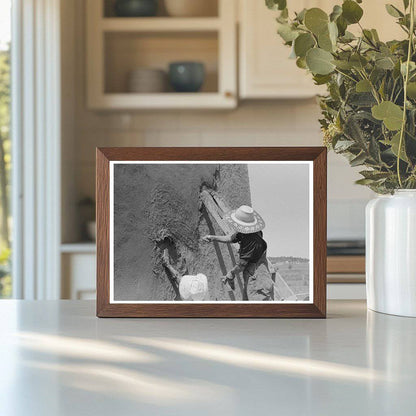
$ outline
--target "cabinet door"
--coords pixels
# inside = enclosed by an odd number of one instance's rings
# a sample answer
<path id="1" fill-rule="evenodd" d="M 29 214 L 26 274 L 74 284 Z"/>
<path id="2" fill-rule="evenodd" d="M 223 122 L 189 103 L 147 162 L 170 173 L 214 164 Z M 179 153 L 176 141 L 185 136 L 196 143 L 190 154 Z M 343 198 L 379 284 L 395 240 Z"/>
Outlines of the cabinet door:
<path id="1" fill-rule="evenodd" d="M 95 253 L 65 253 L 62 257 L 62 299 L 81 300 L 86 300 L 95 299 L 96 285 L 96 257 Z"/>
<path id="2" fill-rule="evenodd" d="M 239 0 L 240 23 L 239 30 L 240 34 L 239 75 L 240 98 L 304 98 L 316 95 L 319 90 L 314 84 L 310 75 L 296 66 L 295 60 L 289 58 L 290 50 L 276 33 L 277 26 L 275 18 L 279 13 L 267 9 L 263 0 Z M 306 7 L 312 7 L 311 2 L 317 7 L 317 1 L 313 2 L 306 0 L 291 0 L 290 5 L 290 12 L 299 11 Z"/>
<path id="3" fill-rule="evenodd" d="M 239 85 L 241 98 L 301 98 L 310 97 L 324 91 L 314 85 L 310 75 L 296 66 L 295 61 L 289 58 L 290 50 L 276 33 L 277 25 L 275 19 L 278 13 L 267 9 L 263 0 L 239 0 L 240 26 L 240 52 Z M 377 28 L 380 38 L 384 41 L 403 38 L 404 34 L 393 19 L 386 11 L 384 3 L 373 0 L 361 3 L 364 10 L 364 15 L 361 23 L 365 28 Z M 341 4 L 340 0 L 292 0 L 288 3 L 291 14 L 304 8 L 319 7 L 327 12 L 331 11 L 334 4 Z M 349 30 L 357 34 L 361 31 L 357 24 L 349 27 Z M 392 0 L 391 3 L 402 9 L 402 0 Z"/>

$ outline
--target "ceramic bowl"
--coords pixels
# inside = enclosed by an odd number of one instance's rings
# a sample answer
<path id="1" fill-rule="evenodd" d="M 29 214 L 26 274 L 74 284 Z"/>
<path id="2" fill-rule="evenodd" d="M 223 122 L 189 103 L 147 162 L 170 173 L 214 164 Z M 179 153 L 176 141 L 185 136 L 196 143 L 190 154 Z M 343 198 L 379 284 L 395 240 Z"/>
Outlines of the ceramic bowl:
<path id="1" fill-rule="evenodd" d="M 123 17 L 148 17 L 157 15 L 158 4 L 158 0 L 117 0 L 115 4 L 115 12 L 116 16 Z"/>
<path id="2" fill-rule="evenodd" d="M 159 93 L 167 91 L 167 76 L 165 71 L 159 69 L 143 68 L 139 68 L 134 70 L 129 73 L 128 82 L 128 91 L 134 93 Z"/>
<path id="3" fill-rule="evenodd" d="M 169 80 L 172 87 L 176 92 L 196 92 L 200 90 L 204 82 L 205 78 L 205 68 L 203 63 L 197 62 L 187 62 L 174 62 L 169 65 Z"/>

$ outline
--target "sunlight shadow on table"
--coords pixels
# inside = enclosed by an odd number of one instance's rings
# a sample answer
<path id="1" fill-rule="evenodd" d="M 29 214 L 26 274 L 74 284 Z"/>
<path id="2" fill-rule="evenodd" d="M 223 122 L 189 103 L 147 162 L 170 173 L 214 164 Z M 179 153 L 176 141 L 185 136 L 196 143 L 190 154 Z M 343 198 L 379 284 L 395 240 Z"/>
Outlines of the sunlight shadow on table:
<path id="1" fill-rule="evenodd" d="M 167 338 L 148 338 L 124 336 L 117 338 L 132 344 L 151 347 L 163 350 L 182 354 L 204 360 L 212 361 L 247 369 L 275 373 L 281 373 L 296 376 L 306 376 L 327 379 L 342 380 L 362 383 L 382 381 L 383 382 L 387 381 L 386 375 L 375 370 L 331 362 L 272 354 L 254 351 L 230 346 L 198 342 L 183 339 Z"/>
<path id="2" fill-rule="evenodd" d="M 20 332 L 14 337 L 19 347 L 45 353 L 49 353 L 60 356 L 109 362 L 128 362 L 147 363 L 160 361 L 159 357 L 140 350 L 119 345 L 115 343 L 87 338 L 87 339 L 47 334 L 24 332 Z"/>
<path id="3" fill-rule="evenodd" d="M 16 334 L 13 341 L 23 352 L 27 351 L 28 359 L 24 358 L 19 361 L 19 365 L 29 369 L 37 374 L 44 373 L 52 377 L 58 377 L 61 383 L 67 387 L 100 395 L 129 400 L 138 403 L 160 406 L 168 406 L 173 404 L 182 403 L 186 404 L 199 403 L 210 405 L 212 399 L 225 401 L 229 397 L 232 389 L 224 385 L 190 377 L 183 377 L 179 379 L 147 372 L 152 365 L 163 363 L 163 357 L 140 350 L 137 346 L 132 348 L 121 345 L 116 342 L 38 333 L 21 332 Z"/>
<path id="4" fill-rule="evenodd" d="M 230 393 L 230 388 L 199 380 L 189 379 L 185 381 L 171 380 L 165 377 L 150 375 L 140 371 L 127 369 L 111 365 L 88 364 L 51 363 L 39 361 L 25 361 L 21 364 L 32 369 L 59 373 L 67 386 L 96 393 L 110 394 L 114 397 L 123 398 L 153 405 L 166 406 L 180 402 L 200 402 L 225 399 L 223 398 Z"/>

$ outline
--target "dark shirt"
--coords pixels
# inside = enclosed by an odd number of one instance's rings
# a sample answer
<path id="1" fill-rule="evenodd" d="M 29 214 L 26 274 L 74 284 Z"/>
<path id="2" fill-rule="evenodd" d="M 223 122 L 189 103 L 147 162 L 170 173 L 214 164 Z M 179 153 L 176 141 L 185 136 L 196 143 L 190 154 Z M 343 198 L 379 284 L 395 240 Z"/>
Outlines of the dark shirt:
<path id="1" fill-rule="evenodd" d="M 261 230 L 260 232 L 248 234 L 238 233 L 234 234 L 232 238 L 232 243 L 240 243 L 240 248 L 239 252 L 240 260 L 244 260 L 249 263 L 257 263 L 267 248 L 267 244 L 263 238 L 263 234 Z"/>

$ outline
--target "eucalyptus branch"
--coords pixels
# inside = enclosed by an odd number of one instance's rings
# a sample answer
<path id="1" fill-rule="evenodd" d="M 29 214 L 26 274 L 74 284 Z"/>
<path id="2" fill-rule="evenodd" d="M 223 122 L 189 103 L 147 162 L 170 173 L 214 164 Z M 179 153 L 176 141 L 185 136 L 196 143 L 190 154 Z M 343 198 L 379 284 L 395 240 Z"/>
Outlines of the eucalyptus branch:
<path id="1" fill-rule="evenodd" d="M 362 69 L 360 72 L 361 76 L 366 80 L 369 82 L 371 88 L 372 94 L 378 104 L 380 103 L 380 101 L 378 93 L 373 84 L 369 78 L 363 67 L 361 65 Z"/>
<path id="2" fill-rule="evenodd" d="M 416 72 L 412 68 L 416 50 L 415 15 L 416 0 L 404 0 L 405 11 L 403 16 L 394 7 L 386 7 L 389 13 L 406 33 L 405 41 L 392 39 L 387 42 L 379 41 L 373 29 L 364 29 L 361 20 L 364 14 L 360 1 L 342 1 L 342 7 L 336 4 L 331 15 L 317 7 L 305 9 L 301 21 L 293 20 L 289 17 L 286 8 L 281 17 L 281 23 L 285 26 L 278 32 L 288 45 L 287 38 L 297 36 L 295 53 L 298 58 L 302 58 L 305 69 L 311 73 L 319 84 L 326 83 L 328 95 L 320 98 L 320 102 L 322 117 L 320 121 L 326 143 L 331 143 L 335 152 L 346 156 L 355 165 L 367 166 L 362 184 L 384 195 L 400 188 L 416 187 L 416 151 L 414 146 L 406 147 L 407 140 L 416 140 L 413 124 L 416 113 Z M 270 8 L 275 10 L 277 6 L 286 6 L 286 0 L 265 0 Z M 350 36 L 346 30 L 351 24 L 362 30 L 358 36 Z M 340 22 L 346 28 L 335 33 L 334 22 L 340 28 Z M 381 179 L 379 173 L 385 169 L 389 175 Z"/>
<path id="3" fill-rule="evenodd" d="M 406 65 L 406 69 L 404 79 L 404 84 L 403 88 L 404 94 L 402 124 L 400 132 L 400 136 L 398 149 L 397 160 L 397 172 L 398 180 L 400 187 L 403 187 L 400 169 L 400 160 L 403 145 L 405 128 L 406 126 L 406 112 L 408 100 L 407 95 L 407 86 L 409 79 L 409 71 L 412 54 L 413 47 L 414 29 L 414 12 L 415 14 L 414 6 L 415 0 L 410 0 L 410 26 L 408 42 L 408 47 Z"/>
<path id="4" fill-rule="evenodd" d="M 355 83 L 357 83 L 357 80 L 354 78 L 343 72 L 337 68 L 335 68 L 335 71 L 339 73 L 347 78 L 351 80 Z"/>
<path id="5" fill-rule="evenodd" d="M 397 82 L 396 78 L 393 83 L 392 91 L 391 92 L 390 96 L 389 98 L 391 102 L 393 98 L 393 97 Z M 393 102 L 395 102 L 394 100 Z"/>
<path id="6" fill-rule="evenodd" d="M 395 103 L 398 99 L 403 90 L 403 88 L 400 88 L 396 95 L 395 96 L 393 102 Z"/>

